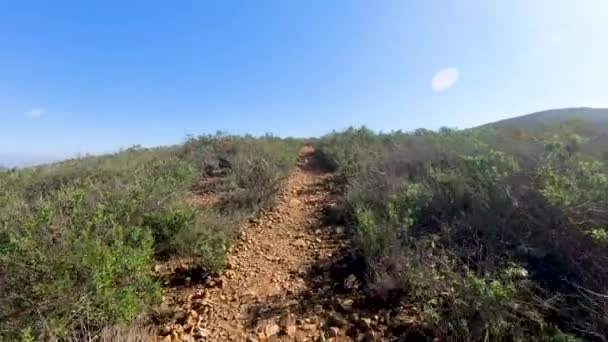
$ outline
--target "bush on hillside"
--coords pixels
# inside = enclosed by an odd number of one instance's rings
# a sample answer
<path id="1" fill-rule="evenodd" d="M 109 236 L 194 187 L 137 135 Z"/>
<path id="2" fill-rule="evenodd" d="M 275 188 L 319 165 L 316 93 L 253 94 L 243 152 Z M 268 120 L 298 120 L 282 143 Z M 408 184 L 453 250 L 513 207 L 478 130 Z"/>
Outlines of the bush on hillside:
<path id="1" fill-rule="evenodd" d="M 582 139 L 564 133 L 563 125 L 556 136 L 550 131 L 545 132 L 549 139 L 526 140 L 527 149 L 521 141 L 506 145 L 506 153 L 500 147 L 511 139 L 508 133 L 491 129 L 460 131 L 442 129 L 438 132 L 419 130 L 412 133 L 375 134 L 367 129 L 352 129 L 325 137 L 318 144 L 325 158 L 347 181 L 343 208 L 355 230 L 357 253 L 367 261 L 366 273 L 370 291 L 381 298 L 408 299 L 416 305 L 424 322 L 438 336 L 468 340 L 544 338 L 560 339 L 569 338 L 560 331 L 591 339 L 608 334 L 608 312 L 604 294 L 608 292 L 607 256 L 605 245 L 608 199 L 605 168 L 600 162 L 578 152 Z"/>
<path id="2" fill-rule="evenodd" d="M 150 272 L 156 259 L 179 257 L 190 258 L 209 271 L 222 268 L 224 254 L 243 220 L 270 204 L 278 186 L 295 162 L 297 142 L 268 136 L 261 138 L 218 135 L 190 139 L 184 145 L 159 149 L 130 149 L 114 155 L 78 159 L 35 168 L 0 171 L 0 314 L 0 339 L 16 340 L 21 337 L 60 339 L 82 335 L 95 336 L 105 327 L 129 322 L 159 298 L 159 286 Z M 221 198 L 216 207 L 202 208 L 187 204 L 188 193 L 199 180 L 210 175 L 219 179 L 211 190 Z M 220 159 L 229 161 L 230 168 L 218 172 Z"/>

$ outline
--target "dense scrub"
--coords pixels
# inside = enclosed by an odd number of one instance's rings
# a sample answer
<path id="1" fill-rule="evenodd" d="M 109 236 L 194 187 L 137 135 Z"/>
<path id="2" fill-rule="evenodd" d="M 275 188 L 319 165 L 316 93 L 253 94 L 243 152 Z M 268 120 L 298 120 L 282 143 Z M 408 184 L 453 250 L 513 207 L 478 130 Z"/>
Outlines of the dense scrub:
<path id="1" fill-rule="evenodd" d="M 150 273 L 154 260 L 178 256 L 188 258 L 209 270 L 221 268 L 225 251 L 241 221 L 270 204 L 280 182 L 294 164 L 298 142 L 269 136 L 260 138 L 217 135 L 189 139 L 185 144 L 169 148 L 149 149 L 133 148 L 117 154 L 73 160 L 35 168 L 0 170 L 0 339 L 64 338 L 84 333 L 94 334 L 106 326 L 131 320 L 159 298 L 159 285 Z M 190 203 L 188 199 L 192 191 L 219 198 L 214 204 L 204 207 Z"/>
<path id="2" fill-rule="evenodd" d="M 584 153 L 587 141 L 594 140 L 595 153 L 599 147 L 608 150 L 608 146 L 598 146 L 591 129 L 579 123 L 569 123 L 531 134 L 520 129 L 488 127 L 462 131 L 442 129 L 437 132 L 418 130 L 412 133 L 376 134 L 364 128 L 327 135 L 317 143 L 325 161 L 337 170 L 346 183 L 341 215 L 353 226 L 358 256 L 365 260 L 368 293 L 392 306 L 399 302 L 412 304 L 419 323 L 417 331 L 427 335 L 462 340 L 570 340 L 575 337 L 603 340 L 608 334 L 608 182 L 606 165 Z"/>

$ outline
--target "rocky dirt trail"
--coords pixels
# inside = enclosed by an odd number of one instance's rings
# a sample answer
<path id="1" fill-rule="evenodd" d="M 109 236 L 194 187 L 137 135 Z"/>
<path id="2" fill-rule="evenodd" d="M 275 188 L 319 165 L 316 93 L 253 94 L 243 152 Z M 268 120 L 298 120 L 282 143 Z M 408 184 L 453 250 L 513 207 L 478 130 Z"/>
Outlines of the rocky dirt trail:
<path id="1" fill-rule="evenodd" d="M 239 242 L 230 250 L 226 271 L 216 277 L 208 279 L 204 287 L 181 290 L 176 303 L 180 305 L 178 323 L 160 329 L 163 341 L 188 340 L 233 341 L 321 341 L 374 340 L 382 339 L 382 331 L 377 328 L 384 318 L 374 314 L 367 317 L 357 312 L 357 295 L 358 281 L 349 269 L 353 265 L 349 258 L 350 240 L 343 227 L 325 224 L 326 213 L 335 203 L 335 182 L 332 174 L 324 170 L 316 158 L 312 147 L 306 146 L 301 149 L 298 166 L 291 174 L 278 197 L 277 205 L 243 227 Z"/>

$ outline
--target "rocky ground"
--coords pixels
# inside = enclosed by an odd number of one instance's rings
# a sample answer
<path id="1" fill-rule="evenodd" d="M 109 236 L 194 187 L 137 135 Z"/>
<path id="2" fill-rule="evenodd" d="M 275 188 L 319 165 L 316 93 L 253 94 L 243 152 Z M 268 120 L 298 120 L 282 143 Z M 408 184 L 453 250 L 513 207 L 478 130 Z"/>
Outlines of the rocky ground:
<path id="1" fill-rule="evenodd" d="M 166 296 L 164 306 L 173 318 L 158 329 L 161 341 L 184 341 L 197 340 L 220 341 L 360 341 L 387 340 L 387 328 L 399 318 L 393 313 L 378 311 L 372 313 L 363 309 L 363 298 L 358 295 L 360 283 L 351 270 L 354 264 L 350 257 L 350 239 L 343 227 L 325 224 L 326 213 L 334 204 L 336 186 L 334 176 L 323 169 L 316 159 L 312 147 L 307 146 L 302 149 L 298 166 L 288 179 L 278 197 L 277 205 L 243 227 L 239 243 L 233 247 L 228 256 L 227 268 L 223 273 L 207 279 L 202 284 L 192 285 L 195 280 L 188 277 Z"/>

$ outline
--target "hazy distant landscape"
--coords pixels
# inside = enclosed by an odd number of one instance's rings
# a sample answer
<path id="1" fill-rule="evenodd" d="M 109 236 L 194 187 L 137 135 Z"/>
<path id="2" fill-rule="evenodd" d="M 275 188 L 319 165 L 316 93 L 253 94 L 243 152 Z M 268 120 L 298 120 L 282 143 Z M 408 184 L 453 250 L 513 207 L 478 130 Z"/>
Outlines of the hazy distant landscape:
<path id="1" fill-rule="evenodd" d="M 60 158 L 56 157 L 40 155 L 34 155 L 23 153 L 12 153 L 0 152 L 0 166 L 9 168 L 12 167 L 24 167 L 36 165 L 43 164 L 59 160 Z"/>

